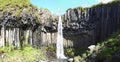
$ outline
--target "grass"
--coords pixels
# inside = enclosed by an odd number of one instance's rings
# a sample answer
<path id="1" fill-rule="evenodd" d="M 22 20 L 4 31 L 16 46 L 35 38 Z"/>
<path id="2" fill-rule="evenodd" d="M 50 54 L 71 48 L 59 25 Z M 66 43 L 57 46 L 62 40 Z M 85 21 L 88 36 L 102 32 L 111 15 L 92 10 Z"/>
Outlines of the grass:
<path id="1" fill-rule="evenodd" d="M 15 51 L 14 47 L 10 46 L 8 47 L 0 47 L 0 62 L 34 62 L 35 60 L 39 60 L 43 58 L 43 55 L 41 51 L 39 50 L 41 49 L 32 48 L 34 47 L 28 46 L 24 47 L 23 50 L 19 49 L 16 49 Z"/>
<path id="2" fill-rule="evenodd" d="M 75 57 L 74 56 L 75 60 L 80 60 L 80 62 L 85 62 L 88 57 L 90 57 L 94 52 L 96 55 L 96 59 L 99 60 L 109 59 L 110 58 L 114 55 L 115 55 L 115 54 L 120 48 L 120 31 L 119 31 L 115 33 L 107 39 L 106 40 L 96 44 L 94 50 L 93 51 L 87 50 L 85 50 L 87 51 L 81 54 L 83 55 L 79 55 Z M 97 62 L 93 60 L 94 61 L 91 60 L 91 62 Z"/>
<path id="3" fill-rule="evenodd" d="M 1 10 L 5 8 L 5 6 L 9 6 L 8 5 L 12 7 L 16 6 L 20 7 L 27 6 L 31 3 L 30 2 L 29 0 L 0 0 L 0 5 L 1 3 L 0 8 Z"/>

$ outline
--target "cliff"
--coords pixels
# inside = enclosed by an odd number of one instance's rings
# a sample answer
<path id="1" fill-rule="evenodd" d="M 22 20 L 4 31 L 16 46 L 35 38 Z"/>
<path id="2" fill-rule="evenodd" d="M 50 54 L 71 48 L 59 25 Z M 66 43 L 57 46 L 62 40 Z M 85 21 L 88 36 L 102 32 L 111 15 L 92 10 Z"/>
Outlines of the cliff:
<path id="1" fill-rule="evenodd" d="M 50 14 L 52 13 L 48 10 L 43 8 L 38 8 L 31 4 L 29 0 L 10 0 L 12 1 L 6 0 L 0 0 L 0 21 L 1 35 L 0 46 L 10 45 L 21 46 L 29 44 L 34 46 L 51 45 L 55 45 L 56 43 L 57 32 L 58 16 L 54 14 Z M 113 33 L 120 29 L 120 1 L 115 1 L 117 2 L 113 2 L 106 4 L 99 4 L 92 7 L 86 8 L 80 8 L 82 7 L 75 8 L 71 9 L 73 8 L 68 9 L 64 15 L 62 17 L 63 21 L 63 25 L 64 29 L 63 28 L 64 40 L 64 46 L 67 47 L 73 47 L 78 48 L 87 47 L 90 45 L 98 43 L 100 41 L 104 40 Z"/>
<path id="2" fill-rule="evenodd" d="M 28 0 L 0 0 L 0 27 L 1 33 L 0 46 L 10 45 L 19 46 L 27 45 L 29 44 L 35 46 L 40 46 L 41 44 L 42 39 L 42 35 L 40 34 L 48 32 L 54 32 L 56 30 L 57 26 L 52 23 L 51 22 L 57 21 L 56 20 L 57 16 L 56 15 L 52 15 L 50 11 L 47 9 L 42 8 L 38 8 L 31 4 L 32 3 Z M 51 29 L 51 31 L 47 30 L 44 29 Z M 47 24 L 50 23 L 51 23 L 52 24 Z"/>
<path id="3" fill-rule="evenodd" d="M 73 46 L 77 46 L 80 47 L 92 45 L 92 44 L 96 44 L 97 42 L 105 40 L 107 37 L 114 33 L 118 30 L 120 29 L 120 1 L 116 1 L 106 4 L 99 4 L 92 7 L 86 8 L 82 8 L 80 7 L 71 9 L 71 8 L 67 10 L 65 14 L 63 15 L 64 31 L 64 37 L 69 40 L 73 41 Z"/>

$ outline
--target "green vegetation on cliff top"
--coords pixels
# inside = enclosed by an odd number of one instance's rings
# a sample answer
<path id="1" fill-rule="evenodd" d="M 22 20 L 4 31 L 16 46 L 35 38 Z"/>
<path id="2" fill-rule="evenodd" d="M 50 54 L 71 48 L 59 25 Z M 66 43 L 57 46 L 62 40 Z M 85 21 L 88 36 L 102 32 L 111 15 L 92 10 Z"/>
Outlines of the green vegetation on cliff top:
<path id="1" fill-rule="evenodd" d="M 24 11 L 28 12 L 34 8 L 34 9 L 38 9 L 34 6 L 33 6 L 29 0 L 0 0 L 0 12 L 10 12 L 14 15 L 16 16 L 20 14 L 23 10 L 23 9 L 27 9 Z"/>
<path id="2" fill-rule="evenodd" d="M 0 19 L 3 15 L 3 14 L 7 12 L 7 13 L 11 13 L 12 16 L 19 17 L 19 15 L 23 13 L 23 14 L 26 13 L 33 15 L 31 16 L 34 17 L 34 20 L 35 18 L 37 23 L 41 23 L 41 16 L 38 14 L 39 10 L 44 10 L 42 11 L 51 12 L 47 9 L 43 8 L 38 8 L 31 3 L 30 0 L 0 0 Z"/>
<path id="3" fill-rule="evenodd" d="M 85 7 L 85 8 L 83 7 L 76 7 L 72 9 L 80 9 L 84 11 L 86 8 L 95 8 L 93 7 L 105 6 L 103 5 L 108 6 L 110 6 L 117 3 L 120 3 L 120 0 L 114 0 L 110 2 L 105 4 L 103 3 L 96 4 L 90 7 Z"/>
<path id="4" fill-rule="evenodd" d="M 1 9 L 6 9 L 5 6 L 14 7 L 15 6 L 22 7 L 27 6 L 31 3 L 30 2 L 29 0 L 0 0 L 0 9 L 3 10 Z"/>

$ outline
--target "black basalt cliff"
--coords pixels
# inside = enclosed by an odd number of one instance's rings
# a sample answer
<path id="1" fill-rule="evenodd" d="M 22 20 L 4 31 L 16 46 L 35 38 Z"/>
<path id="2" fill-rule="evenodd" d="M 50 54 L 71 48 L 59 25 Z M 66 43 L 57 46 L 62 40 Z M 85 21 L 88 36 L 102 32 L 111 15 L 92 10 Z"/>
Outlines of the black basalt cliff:
<path id="1" fill-rule="evenodd" d="M 88 46 L 92 44 L 96 44 L 97 42 L 105 40 L 107 37 L 114 33 L 118 30 L 120 29 L 120 3 L 118 0 L 117 2 L 113 2 L 106 4 L 99 4 L 95 6 L 88 8 L 80 8 L 80 7 L 72 9 L 71 8 L 67 10 L 65 14 L 63 15 L 64 31 L 64 36 L 65 38 L 70 40 L 73 41 L 73 46 L 77 47 L 84 46 Z"/>

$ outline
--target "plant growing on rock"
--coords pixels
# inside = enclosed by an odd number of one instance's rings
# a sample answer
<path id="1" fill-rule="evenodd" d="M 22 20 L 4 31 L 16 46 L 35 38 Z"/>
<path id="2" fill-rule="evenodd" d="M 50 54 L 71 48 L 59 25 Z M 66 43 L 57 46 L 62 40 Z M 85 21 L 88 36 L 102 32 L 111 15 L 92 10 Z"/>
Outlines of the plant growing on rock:
<path id="1" fill-rule="evenodd" d="M 79 59 L 80 62 L 88 61 L 97 62 L 99 61 L 97 60 L 102 61 L 103 61 L 110 58 L 120 49 L 120 44 L 119 46 L 120 42 L 119 43 L 120 39 L 120 34 L 119 36 L 120 32 L 119 30 L 118 32 L 114 34 L 105 41 L 103 42 L 101 42 L 96 45 L 95 44 L 95 48 L 92 52 L 91 50 L 87 50 L 86 53 L 84 53 L 80 56 L 81 57 L 76 59 L 77 61 Z"/>

